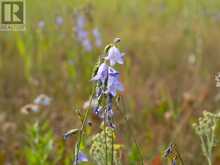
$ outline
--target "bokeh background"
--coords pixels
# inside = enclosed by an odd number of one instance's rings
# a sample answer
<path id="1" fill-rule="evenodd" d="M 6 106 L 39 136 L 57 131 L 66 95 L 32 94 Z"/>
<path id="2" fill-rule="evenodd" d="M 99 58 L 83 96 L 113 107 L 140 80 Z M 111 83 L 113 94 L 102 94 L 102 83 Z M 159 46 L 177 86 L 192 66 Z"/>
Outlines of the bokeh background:
<path id="1" fill-rule="evenodd" d="M 70 129 L 81 126 L 75 109 L 83 110 L 83 106 L 90 96 L 92 84 L 90 80 L 93 67 L 107 44 L 113 41 L 115 37 L 121 37 L 120 50 L 125 53 L 125 64 L 118 67 L 122 76 L 121 80 L 125 87 L 125 91 L 120 94 L 127 109 L 126 114 L 116 112 L 115 120 L 117 121 L 117 140 L 124 145 L 123 158 L 123 164 L 129 164 L 135 159 L 135 149 L 132 151 L 132 141 L 128 134 L 127 124 L 132 131 L 132 135 L 140 146 L 146 165 L 159 165 L 164 163 L 163 150 L 172 142 L 176 142 L 185 164 L 200 165 L 206 164 L 200 145 L 200 141 L 194 132 L 191 125 L 201 115 L 203 110 L 214 112 L 218 111 L 220 104 L 220 92 L 215 83 L 215 75 L 220 69 L 220 0 L 214 0 L 120 0 L 60 0 L 32 1 L 26 0 L 26 30 L 22 32 L 0 32 L 0 39 L 0 164 L 14 165 L 27 164 L 25 149 L 28 145 L 28 129 L 37 121 L 42 124 L 47 123 L 46 133 L 51 132 L 50 138 L 53 138 L 53 148 L 49 157 L 51 164 L 71 164 L 75 141 L 74 136 L 64 143 L 63 134 Z M 82 15 L 85 19 L 85 30 L 88 34 L 88 38 L 91 44 L 91 50 L 86 50 L 77 39 L 76 28 L 77 16 Z M 29 109 L 24 112 L 24 106 L 31 103 L 39 94 L 44 94 L 52 98 L 49 106 L 41 107 L 38 112 L 34 112 Z M 220 147 L 218 144 L 214 151 L 214 164 L 220 164 Z M 96 28 L 100 34 L 101 44 L 96 45 L 96 39 L 93 33 Z M 91 120 L 96 123 L 100 122 L 92 115 Z M 122 120 L 126 116 L 129 122 Z M 216 136 L 220 136 L 219 128 Z M 95 123 L 94 131 L 98 129 Z M 53 162 L 55 158 L 59 160 Z"/>

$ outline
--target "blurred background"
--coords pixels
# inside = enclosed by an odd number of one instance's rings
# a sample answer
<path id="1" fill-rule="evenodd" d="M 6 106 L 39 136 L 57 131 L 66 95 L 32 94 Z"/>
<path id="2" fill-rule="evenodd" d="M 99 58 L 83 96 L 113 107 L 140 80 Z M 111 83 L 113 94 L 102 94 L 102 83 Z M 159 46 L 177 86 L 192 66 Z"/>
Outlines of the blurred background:
<path id="1" fill-rule="evenodd" d="M 220 93 L 215 84 L 215 76 L 220 70 L 220 49 L 219 45 L 220 37 L 220 0 L 138 0 L 134 1 L 124 0 L 113 0 L 109 1 L 99 0 L 49 0 L 45 1 L 26 1 L 26 30 L 22 32 L 0 32 L 0 39 L 0 157 L 0 164 L 8 165 L 27 164 L 27 156 L 31 151 L 29 147 L 32 138 L 39 140 L 44 137 L 43 145 L 48 153 L 49 164 L 71 164 L 76 137 L 65 142 L 62 137 L 66 131 L 80 126 L 80 121 L 74 109 L 83 110 L 90 95 L 92 86 L 91 79 L 92 69 L 103 50 L 105 46 L 111 42 L 117 37 L 121 37 L 120 50 L 125 53 L 125 64 L 118 67 L 121 73 L 121 80 L 125 87 L 125 91 L 121 93 L 123 103 L 127 110 L 126 114 L 119 113 L 114 108 L 117 125 L 117 140 L 124 145 L 123 152 L 123 164 L 140 164 L 135 162 L 137 158 L 136 150 L 131 148 L 133 143 L 128 134 L 127 124 L 131 128 L 133 136 L 139 145 L 146 165 L 159 165 L 164 164 L 163 151 L 171 142 L 175 142 L 181 154 L 185 164 L 200 165 L 206 164 L 200 145 L 200 140 L 194 132 L 191 125 L 201 115 L 203 110 L 214 112 L 218 111 L 220 104 Z M 214 151 L 214 165 L 220 164 L 220 148 L 218 144 Z M 43 99 L 44 103 L 40 106 L 35 106 L 39 99 Z M 99 122 L 95 116 L 89 118 L 95 123 Z M 98 126 L 94 124 L 94 130 L 98 131 Z M 220 130 L 217 128 L 217 136 L 220 136 Z M 121 119 L 126 116 L 129 122 Z M 43 156 L 38 152 L 38 157 Z M 45 147 L 45 143 L 50 145 Z"/>

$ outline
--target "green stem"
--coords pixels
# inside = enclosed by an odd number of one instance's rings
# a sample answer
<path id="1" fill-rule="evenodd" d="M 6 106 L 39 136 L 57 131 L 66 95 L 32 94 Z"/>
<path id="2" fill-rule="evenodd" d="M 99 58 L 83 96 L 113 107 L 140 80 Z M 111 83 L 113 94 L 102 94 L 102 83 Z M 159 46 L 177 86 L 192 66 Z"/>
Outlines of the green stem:
<path id="1" fill-rule="evenodd" d="M 108 149 L 107 146 L 108 148 L 107 143 L 107 138 L 106 134 L 107 136 L 106 131 L 106 120 L 105 122 L 107 115 L 107 109 L 105 109 L 104 120 L 104 130 L 105 144 L 105 165 L 109 164 L 108 163 Z"/>
<path id="2" fill-rule="evenodd" d="M 114 132 L 112 130 L 112 150 L 111 155 L 112 153 L 111 158 L 111 165 L 113 165 L 114 159 Z"/>
<path id="3" fill-rule="evenodd" d="M 93 88 L 92 92 L 92 96 L 91 94 L 89 101 L 89 105 L 83 118 L 83 122 L 80 130 L 78 143 L 77 144 L 77 152 L 75 160 L 76 158 L 76 161 L 78 159 L 78 156 L 79 152 L 82 139 L 83 134 L 86 124 L 86 123 L 88 116 L 91 104 L 94 94 L 95 88 Z M 76 165 L 78 164 L 78 161 L 77 161 L 76 162 Z"/>

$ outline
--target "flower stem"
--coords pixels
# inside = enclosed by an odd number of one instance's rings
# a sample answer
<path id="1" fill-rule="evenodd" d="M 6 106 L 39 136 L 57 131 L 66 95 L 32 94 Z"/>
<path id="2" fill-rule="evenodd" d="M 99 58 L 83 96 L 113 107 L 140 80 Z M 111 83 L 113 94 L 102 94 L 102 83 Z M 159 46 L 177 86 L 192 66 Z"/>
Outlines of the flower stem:
<path id="1" fill-rule="evenodd" d="M 95 88 L 93 88 L 92 93 L 89 100 L 89 105 L 83 118 L 83 120 L 79 135 L 79 139 L 77 145 L 77 149 L 76 158 L 75 159 L 77 160 L 78 158 L 78 156 L 79 152 L 82 139 L 83 134 L 86 124 L 86 123 L 88 116 L 91 104 L 94 94 Z M 76 161 L 76 165 L 78 164 L 78 161 L 77 161 Z"/>

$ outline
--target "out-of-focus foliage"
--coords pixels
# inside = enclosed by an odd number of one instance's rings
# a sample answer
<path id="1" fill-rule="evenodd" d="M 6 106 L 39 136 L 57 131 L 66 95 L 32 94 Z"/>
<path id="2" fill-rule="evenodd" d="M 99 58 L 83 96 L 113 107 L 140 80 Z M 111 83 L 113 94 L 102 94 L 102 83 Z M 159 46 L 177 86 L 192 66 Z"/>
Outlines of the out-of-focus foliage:
<path id="1" fill-rule="evenodd" d="M 53 150 L 53 137 L 52 130 L 49 128 L 47 123 L 46 123 L 42 126 L 41 127 L 37 121 L 33 126 L 28 126 L 27 131 L 27 135 L 26 139 L 27 141 L 27 145 L 25 148 L 25 156 L 27 160 L 27 163 L 31 165 L 45 165 L 49 164 L 49 157 Z"/>

